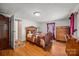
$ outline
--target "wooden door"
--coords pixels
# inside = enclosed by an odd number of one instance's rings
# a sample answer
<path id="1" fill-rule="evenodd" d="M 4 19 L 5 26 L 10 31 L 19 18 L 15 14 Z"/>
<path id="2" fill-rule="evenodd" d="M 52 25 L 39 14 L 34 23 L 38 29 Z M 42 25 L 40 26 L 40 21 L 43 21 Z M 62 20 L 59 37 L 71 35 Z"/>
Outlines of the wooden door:
<path id="1" fill-rule="evenodd" d="M 10 48 L 9 47 L 9 21 L 7 20 L 8 19 L 0 15 L 0 49 Z"/>

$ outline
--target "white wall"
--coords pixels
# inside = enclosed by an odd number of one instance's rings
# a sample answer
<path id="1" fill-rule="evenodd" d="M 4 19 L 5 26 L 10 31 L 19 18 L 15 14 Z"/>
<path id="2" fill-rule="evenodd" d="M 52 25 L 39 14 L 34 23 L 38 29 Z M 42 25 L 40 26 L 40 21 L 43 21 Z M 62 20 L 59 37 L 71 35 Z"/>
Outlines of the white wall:
<path id="1" fill-rule="evenodd" d="M 79 11 L 78 9 L 77 21 L 77 37 L 79 40 Z"/>
<path id="2" fill-rule="evenodd" d="M 28 19 L 25 17 L 21 17 L 21 15 L 17 13 L 15 15 L 15 19 L 23 20 L 22 21 L 22 39 L 20 40 L 25 41 L 26 39 L 26 29 L 25 28 L 29 26 L 34 26 L 39 28 L 39 23 L 35 21 Z"/>
<path id="3" fill-rule="evenodd" d="M 74 29 L 77 29 L 77 14 L 75 12 L 74 17 Z M 77 37 L 77 31 L 75 31 L 74 34 L 75 37 Z"/>
<path id="4" fill-rule="evenodd" d="M 55 20 L 51 22 L 49 23 L 51 23 L 55 22 L 55 26 L 69 26 L 70 24 L 69 23 L 69 19 L 68 18 L 66 19 L 59 20 Z M 40 31 L 41 31 L 45 33 L 47 32 L 47 23 L 40 23 Z"/>
<path id="5" fill-rule="evenodd" d="M 20 18 L 18 19 L 22 20 L 22 41 L 25 41 L 26 39 L 26 33 L 25 28 L 29 26 L 34 26 L 38 27 L 38 31 L 40 31 L 44 33 L 47 33 L 47 23 L 40 23 L 33 20 L 28 19 L 24 19 L 15 15 L 15 19 Z M 58 26 L 69 26 L 69 20 L 70 19 L 66 18 L 61 20 L 55 20 L 51 22 L 55 22 L 55 25 Z"/>
<path id="6" fill-rule="evenodd" d="M 45 23 L 40 23 L 40 24 L 39 28 L 40 26 L 40 31 L 44 33 L 47 33 L 47 24 Z"/>
<path id="7" fill-rule="evenodd" d="M 69 19 L 65 19 L 61 20 L 52 21 L 56 23 L 54 24 L 57 26 L 69 26 L 70 24 L 69 23 Z"/>
<path id="8" fill-rule="evenodd" d="M 23 41 L 26 40 L 26 32 L 25 28 L 29 26 L 32 26 L 39 27 L 39 26 L 38 22 L 37 22 L 30 20 L 26 19 L 22 19 L 22 39 Z"/>

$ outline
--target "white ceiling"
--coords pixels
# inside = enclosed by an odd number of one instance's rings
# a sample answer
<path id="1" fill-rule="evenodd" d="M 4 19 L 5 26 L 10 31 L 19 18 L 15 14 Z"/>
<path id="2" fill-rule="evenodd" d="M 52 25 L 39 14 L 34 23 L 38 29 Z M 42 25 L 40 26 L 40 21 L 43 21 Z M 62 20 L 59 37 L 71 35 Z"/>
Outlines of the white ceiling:
<path id="1" fill-rule="evenodd" d="M 11 15 L 15 15 L 15 17 L 24 18 L 24 19 L 33 20 L 41 22 L 48 22 L 49 21 L 61 19 L 67 16 L 68 16 L 68 14 L 74 10 L 74 8 L 79 4 L 73 3 L 62 3 L 64 4 L 60 3 L 55 4 L 57 3 L 16 3 L 18 4 L 10 3 L 0 3 L 0 13 L 3 13 Z M 41 15 L 38 17 L 33 15 L 33 11 L 34 13 L 36 11 L 40 12 Z"/>

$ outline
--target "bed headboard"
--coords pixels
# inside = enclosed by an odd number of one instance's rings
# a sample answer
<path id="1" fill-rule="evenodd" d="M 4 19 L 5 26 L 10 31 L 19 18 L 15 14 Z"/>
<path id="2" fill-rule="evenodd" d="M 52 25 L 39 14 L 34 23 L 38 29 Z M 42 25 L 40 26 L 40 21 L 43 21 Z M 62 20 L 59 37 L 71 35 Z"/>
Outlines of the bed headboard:
<path id="1" fill-rule="evenodd" d="M 26 30 L 27 34 L 29 30 L 30 31 L 32 32 L 30 33 L 37 32 L 37 27 L 31 26 L 27 27 L 26 26 Z"/>

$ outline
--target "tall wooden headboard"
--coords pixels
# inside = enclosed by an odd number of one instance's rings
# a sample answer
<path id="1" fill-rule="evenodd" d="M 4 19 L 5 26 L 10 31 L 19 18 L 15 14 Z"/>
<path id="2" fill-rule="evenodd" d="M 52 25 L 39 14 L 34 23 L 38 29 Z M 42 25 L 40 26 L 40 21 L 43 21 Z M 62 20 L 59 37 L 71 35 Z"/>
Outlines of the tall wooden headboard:
<path id="1" fill-rule="evenodd" d="M 26 26 L 26 31 L 28 34 L 28 31 L 32 31 L 30 32 L 32 33 L 37 31 L 37 27 L 31 26 L 27 27 Z"/>
<path id="2" fill-rule="evenodd" d="M 33 26 L 28 26 L 30 27 L 26 27 L 26 39 L 30 41 L 32 40 L 28 39 L 28 34 L 30 30 L 31 34 L 35 35 L 33 34 L 37 32 L 37 27 Z"/>

